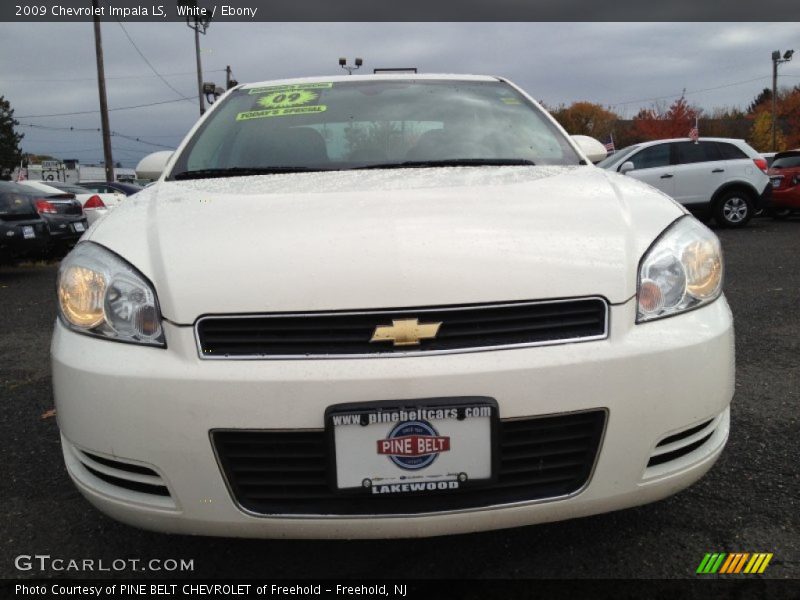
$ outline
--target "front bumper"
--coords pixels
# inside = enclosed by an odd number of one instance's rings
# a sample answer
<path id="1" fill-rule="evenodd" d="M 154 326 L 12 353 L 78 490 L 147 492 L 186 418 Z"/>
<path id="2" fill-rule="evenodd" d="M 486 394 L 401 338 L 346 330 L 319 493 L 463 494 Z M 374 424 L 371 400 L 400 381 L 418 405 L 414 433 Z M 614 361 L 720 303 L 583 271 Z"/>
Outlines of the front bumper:
<path id="1" fill-rule="evenodd" d="M 164 323 L 169 347 L 165 350 L 99 340 L 73 333 L 57 323 L 52 345 L 54 389 L 67 469 L 80 490 L 99 509 L 124 522 L 159 531 L 227 536 L 332 538 L 429 536 L 512 527 L 605 512 L 654 501 L 677 492 L 700 478 L 717 459 L 727 441 L 734 376 L 733 330 L 729 307 L 723 297 L 709 306 L 670 318 L 635 326 L 635 301 L 611 307 L 609 338 L 601 341 L 499 351 L 387 359 L 209 361 L 198 358 L 193 329 Z M 608 414 L 604 436 L 590 481 L 576 494 L 562 498 L 413 515 L 337 515 L 266 516 L 247 513 L 231 498 L 208 435 L 214 429 L 321 430 L 325 409 L 332 404 L 379 400 L 486 395 L 497 400 L 501 419 L 565 413 L 603 408 Z M 85 451 L 102 460 L 117 459 L 144 470 L 129 476 L 146 485 L 162 486 L 169 494 L 160 496 L 118 487 L 112 478 L 98 479 L 80 459 Z M 704 442 L 676 458 L 648 467 L 651 457 L 673 446 L 656 446 L 666 438 L 711 420 Z"/>

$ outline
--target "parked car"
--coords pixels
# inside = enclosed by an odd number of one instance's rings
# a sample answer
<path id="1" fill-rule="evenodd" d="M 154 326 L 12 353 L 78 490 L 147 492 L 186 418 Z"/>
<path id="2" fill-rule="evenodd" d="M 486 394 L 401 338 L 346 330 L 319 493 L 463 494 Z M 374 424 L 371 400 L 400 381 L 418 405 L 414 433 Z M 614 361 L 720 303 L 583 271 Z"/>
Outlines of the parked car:
<path id="1" fill-rule="evenodd" d="M 118 205 L 125 196 L 121 193 L 97 193 L 77 185 L 53 181 L 44 182 L 32 180 L 27 180 L 20 183 L 36 190 L 50 194 L 67 193 L 73 194 L 81 203 L 89 225 L 93 224 L 97 220 Z"/>
<path id="2" fill-rule="evenodd" d="M 760 157 L 765 159 L 768 168 L 771 167 L 772 163 L 773 162 L 775 158 L 776 152 L 769 152 L 765 153 L 759 153 Z"/>
<path id="3" fill-rule="evenodd" d="M 6 263 L 21 258 L 38 257 L 42 255 L 48 242 L 48 233 L 45 223 L 36 210 L 28 195 L 19 193 L 9 184 L 5 182 L 0 182 L 0 263 Z"/>
<path id="4" fill-rule="evenodd" d="M 625 148 L 603 161 L 598 166 L 624 174 L 649 184 L 670 196 L 704 220 L 712 217 L 722 227 L 742 227 L 751 219 L 755 212 L 767 204 L 771 190 L 767 174 L 767 162 L 743 140 L 723 138 L 702 138 L 696 143 L 687 138 L 650 141 Z"/>
<path id="5" fill-rule="evenodd" d="M 133 195 L 144 189 L 143 186 L 140 186 L 133 183 L 117 182 L 93 181 L 80 181 L 79 185 L 96 193 L 101 193 L 101 194 L 118 192 L 128 196 Z"/>
<path id="6" fill-rule="evenodd" d="M 65 462 L 75 485 L 93 504 L 116 519 L 153 530 L 221 536 L 350 538 L 429 536 L 519 526 L 621 509 L 666 497 L 698 480 L 716 461 L 727 441 L 734 372 L 732 317 L 722 291 L 723 262 L 718 238 L 684 209 L 647 184 L 592 166 L 591 145 L 572 139 L 530 96 L 502 77 L 394 74 L 270 81 L 232 89 L 207 111 L 165 166 L 159 182 L 132 197 L 95 225 L 61 264 L 57 283 L 59 315 L 52 342 L 53 383 Z"/>
<path id="7" fill-rule="evenodd" d="M 40 193 L 31 188 L 18 183 L 0 182 L 0 189 L 22 195 L 27 196 L 35 209 L 45 222 L 48 235 L 45 254 L 58 256 L 63 254 L 74 246 L 83 233 L 87 230 L 88 224 L 80 203 L 73 194 L 62 192 L 55 194 Z"/>
<path id="8" fill-rule="evenodd" d="M 777 153 L 769 171 L 772 189 L 771 213 L 773 217 L 781 219 L 788 218 L 794 211 L 800 211 L 800 150 L 794 150 Z"/>

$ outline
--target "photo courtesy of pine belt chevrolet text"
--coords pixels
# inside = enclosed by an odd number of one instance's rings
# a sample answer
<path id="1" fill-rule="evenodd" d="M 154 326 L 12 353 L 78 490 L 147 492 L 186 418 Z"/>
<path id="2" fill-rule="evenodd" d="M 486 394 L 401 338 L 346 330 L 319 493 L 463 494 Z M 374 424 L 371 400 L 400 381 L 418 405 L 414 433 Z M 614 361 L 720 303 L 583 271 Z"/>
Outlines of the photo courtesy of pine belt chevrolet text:
<path id="1" fill-rule="evenodd" d="M 612 511 L 662 499 L 696 482 L 712 467 L 726 444 L 735 379 L 732 316 L 722 291 L 724 263 L 717 236 L 669 196 L 639 180 L 592 164 L 606 156 L 602 143 L 584 136 L 570 137 L 530 95 L 499 76 L 391 74 L 268 81 L 236 86 L 214 103 L 173 154 L 160 154 L 160 179 L 95 221 L 60 266 L 57 288 L 59 313 L 52 342 L 53 383 L 64 458 L 74 484 L 97 509 L 125 523 L 162 532 L 242 537 L 377 538 L 432 536 L 515 527 Z"/>

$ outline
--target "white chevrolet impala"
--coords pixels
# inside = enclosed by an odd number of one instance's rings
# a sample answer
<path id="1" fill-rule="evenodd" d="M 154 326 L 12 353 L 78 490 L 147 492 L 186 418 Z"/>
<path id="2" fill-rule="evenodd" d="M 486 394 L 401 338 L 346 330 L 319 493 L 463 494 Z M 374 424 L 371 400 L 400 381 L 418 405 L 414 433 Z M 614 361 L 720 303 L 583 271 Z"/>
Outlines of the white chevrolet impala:
<path id="1" fill-rule="evenodd" d="M 153 530 L 206 535 L 333 538 L 427 536 L 519 526 L 616 510 L 665 498 L 698 480 L 715 462 L 727 441 L 734 374 L 733 319 L 722 292 L 723 262 L 717 237 L 667 196 L 640 182 L 591 166 L 590 139 L 572 138 L 529 96 L 502 77 L 378 75 L 273 81 L 237 87 L 213 105 L 166 164 L 160 182 L 126 201 L 91 229 L 61 264 L 58 283 L 59 314 L 52 343 L 53 379 L 66 466 L 78 489 L 99 509 L 121 521 Z"/>

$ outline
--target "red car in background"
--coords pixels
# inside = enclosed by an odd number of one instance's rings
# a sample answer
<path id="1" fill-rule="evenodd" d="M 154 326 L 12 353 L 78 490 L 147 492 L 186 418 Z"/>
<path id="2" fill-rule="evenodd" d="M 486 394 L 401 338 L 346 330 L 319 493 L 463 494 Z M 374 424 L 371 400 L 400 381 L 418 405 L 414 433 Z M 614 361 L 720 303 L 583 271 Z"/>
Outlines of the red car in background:
<path id="1" fill-rule="evenodd" d="M 771 214 L 776 218 L 786 218 L 796 211 L 800 211 L 800 150 L 794 150 L 777 153 L 768 172 L 772 187 Z"/>

